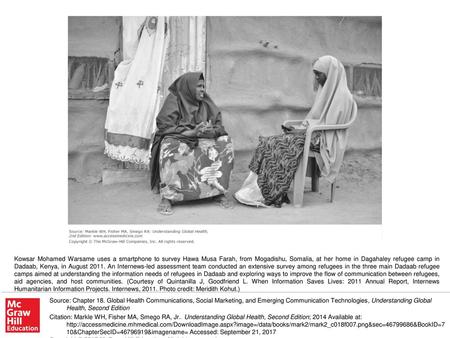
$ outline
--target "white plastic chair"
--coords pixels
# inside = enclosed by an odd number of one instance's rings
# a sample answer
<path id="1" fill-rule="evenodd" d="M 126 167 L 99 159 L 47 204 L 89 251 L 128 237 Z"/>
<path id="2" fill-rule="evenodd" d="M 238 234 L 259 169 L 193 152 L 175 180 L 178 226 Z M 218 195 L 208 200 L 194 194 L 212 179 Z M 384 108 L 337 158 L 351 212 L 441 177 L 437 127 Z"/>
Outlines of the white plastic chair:
<path id="1" fill-rule="evenodd" d="M 353 124 L 357 116 L 357 107 L 356 102 L 354 102 L 351 116 L 349 121 L 345 124 L 333 125 L 316 125 L 308 127 L 306 133 L 303 153 L 301 156 L 300 162 L 294 177 L 293 190 L 294 195 L 293 198 L 293 205 L 296 207 L 302 207 L 303 203 L 304 189 L 308 167 L 310 168 L 310 175 L 312 179 L 312 191 L 318 192 L 319 180 L 319 170 L 315 159 L 315 155 L 309 151 L 312 133 L 316 131 L 342 130 L 347 129 Z M 304 120 L 287 120 L 282 124 L 285 126 L 291 126 L 300 125 Z M 335 181 L 331 185 L 331 191 L 330 202 L 333 202 L 335 193 Z M 311 162 L 307 160 L 311 158 Z M 308 166 L 308 162 L 311 164 Z"/>

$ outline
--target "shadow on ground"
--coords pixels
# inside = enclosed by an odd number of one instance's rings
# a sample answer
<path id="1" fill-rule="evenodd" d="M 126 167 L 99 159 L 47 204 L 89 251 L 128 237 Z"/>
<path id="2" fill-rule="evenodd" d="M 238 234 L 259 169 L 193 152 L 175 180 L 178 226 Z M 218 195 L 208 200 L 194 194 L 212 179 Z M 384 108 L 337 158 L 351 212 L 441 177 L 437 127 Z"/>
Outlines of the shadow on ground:
<path id="1" fill-rule="evenodd" d="M 347 153 L 337 181 L 336 197 L 334 203 L 329 203 L 330 184 L 321 179 L 319 192 L 305 192 L 304 208 L 294 208 L 291 204 L 281 208 L 256 208 L 238 204 L 231 210 L 223 209 L 211 199 L 181 203 L 174 206 L 174 215 L 164 216 L 156 212 L 160 197 L 149 190 L 149 184 L 137 183 L 130 183 L 105 186 L 101 184 L 85 184 L 70 180 L 68 190 L 69 224 L 335 224 L 380 224 L 382 217 L 382 206 L 381 199 L 382 193 L 381 154 L 380 150 L 370 152 L 353 152 Z M 237 191 L 248 174 L 248 165 L 251 153 L 236 153 L 235 165 L 229 190 L 233 193 Z M 306 190 L 311 188 L 308 180 Z"/>

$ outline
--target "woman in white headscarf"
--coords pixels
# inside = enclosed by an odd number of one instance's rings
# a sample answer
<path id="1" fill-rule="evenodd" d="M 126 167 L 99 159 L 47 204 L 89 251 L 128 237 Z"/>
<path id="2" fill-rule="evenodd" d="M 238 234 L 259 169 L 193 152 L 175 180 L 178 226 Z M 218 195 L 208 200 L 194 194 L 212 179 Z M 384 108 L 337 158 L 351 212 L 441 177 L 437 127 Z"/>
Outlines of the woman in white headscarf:
<path id="1" fill-rule="evenodd" d="M 318 88 L 314 103 L 301 128 L 294 130 L 285 128 L 285 134 L 281 135 L 259 138 L 259 142 L 249 166 L 250 174 L 239 191 L 235 195 L 237 200 L 246 204 L 266 206 L 271 205 L 279 207 L 288 200 L 287 193 L 299 163 L 300 158 L 303 152 L 305 137 L 305 132 L 309 125 L 320 125 L 343 124 L 348 122 L 351 116 L 354 102 L 352 95 L 348 88 L 345 71 L 342 63 L 332 56 L 322 56 L 313 64 L 313 70 Z M 327 131 L 313 134 L 312 140 L 309 146 L 321 156 L 315 156 L 322 176 L 333 183 L 342 163 L 347 141 L 347 130 L 339 131 Z"/>

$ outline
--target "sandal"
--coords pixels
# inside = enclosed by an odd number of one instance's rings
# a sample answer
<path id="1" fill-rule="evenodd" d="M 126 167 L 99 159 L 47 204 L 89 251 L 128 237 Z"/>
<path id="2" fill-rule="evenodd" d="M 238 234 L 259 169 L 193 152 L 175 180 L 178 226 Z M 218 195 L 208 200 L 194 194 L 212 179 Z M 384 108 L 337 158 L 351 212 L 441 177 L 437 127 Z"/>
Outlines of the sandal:
<path id="1" fill-rule="evenodd" d="M 170 201 L 166 199 L 162 199 L 160 203 L 157 208 L 157 210 L 160 214 L 168 216 L 173 214 L 173 211 L 172 206 Z"/>
<path id="2" fill-rule="evenodd" d="M 228 198 L 224 195 L 220 195 L 222 196 L 218 196 L 215 200 L 220 206 L 221 207 L 225 209 L 233 209 L 235 205 L 234 201 Z"/>

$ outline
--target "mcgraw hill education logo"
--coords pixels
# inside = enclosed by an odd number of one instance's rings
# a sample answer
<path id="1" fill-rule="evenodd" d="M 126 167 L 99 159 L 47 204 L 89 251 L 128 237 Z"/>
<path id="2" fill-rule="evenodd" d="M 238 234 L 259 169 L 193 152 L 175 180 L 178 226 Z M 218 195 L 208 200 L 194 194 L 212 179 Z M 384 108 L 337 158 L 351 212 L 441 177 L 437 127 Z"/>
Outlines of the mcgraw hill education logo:
<path id="1" fill-rule="evenodd" d="M 5 298 L 5 332 L 10 333 L 40 333 L 40 298 Z"/>

